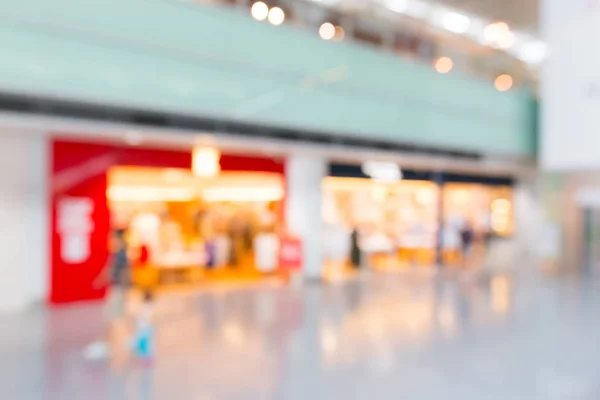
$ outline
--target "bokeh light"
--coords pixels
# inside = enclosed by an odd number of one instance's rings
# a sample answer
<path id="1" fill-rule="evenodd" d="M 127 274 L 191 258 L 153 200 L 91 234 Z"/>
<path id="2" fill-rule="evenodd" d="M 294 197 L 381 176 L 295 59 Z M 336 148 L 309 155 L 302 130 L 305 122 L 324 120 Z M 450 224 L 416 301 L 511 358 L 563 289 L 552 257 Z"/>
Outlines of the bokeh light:
<path id="1" fill-rule="evenodd" d="M 435 68 L 438 73 L 444 74 L 448 73 L 452 70 L 453 66 L 453 62 L 451 58 L 447 57 L 444 56 L 437 59 L 435 63 Z"/>
<path id="2" fill-rule="evenodd" d="M 284 22 L 285 18 L 285 14 L 283 10 L 281 8 L 277 7 L 273 7 L 268 13 L 268 19 L 271 24 L 277 26 L 281 25 Z"/>
<path id="3" fill-rule="evenodd" d="M 507 91 L 511 89 L 513 85 L 513 79 L 510 75 L 504 74 L 500 75 L 496 79 L 494 84 L 496 89 L 502 92 Z"/>
<path id="4" fill-rule="evenodd" d="M 269 9 L 267 5 L 263 2 L 259 1 L 259 2 L 254 3 L 251 8 L 251 14 L 254 19 L 258 21 L 262 21 L 266 20 L 269 14 Z"/>
<path id="5" fill-rule="evenodd" d="M 333 39 L 336 33 L 336 29 L 334 25 L 333 24 L 329 22 L 325 22 L 320 26 L 319 30 L 319 34 L 321 38 L 325 40 L 329 40 Z"/>

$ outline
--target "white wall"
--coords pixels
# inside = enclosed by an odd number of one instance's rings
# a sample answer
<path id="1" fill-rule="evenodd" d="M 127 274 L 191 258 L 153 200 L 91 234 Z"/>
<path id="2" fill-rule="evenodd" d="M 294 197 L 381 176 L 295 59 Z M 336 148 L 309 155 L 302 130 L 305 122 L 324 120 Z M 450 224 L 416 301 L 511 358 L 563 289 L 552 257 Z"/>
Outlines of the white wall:
<path id="1" fill-rule="evenodd" d="M 529 255 L 533 257 L 539 255 L 539 248 L 543 225 L 543 212 L 541 198 L 537 185 L 537 181 L 531 180 L 524 180 L 517 183 L 514 190 L 514 197 L 515 237 L 519 247 Z"/>
<path id="2" fill-rule="evenodd" d="M 541 126 L 540 150 L 542 167 L 547 170 L 556 171 L 576 171 L 600 169 L 600 158 L 597 153 L 600 145 L 600 47 L 595 42 L 600 36 L 600 0 L 542 0 L 542 30 L 549 49 L 549 56 L 544 66 L 542 75 Z"/>
<path id="3" fill-rule="evenodd" d="M 49 209 L 47 189 L 49 170 L 49 152 L 47 139 L 41 135 L 1 131 L 0 136 L 0 312 L 19 311 L 47 297 L 49 261 L 48 231 Z"/>
<path id="4" fill-rule="evenodd" d="M 322 278 L 323 260 L 322 237 L 323 225 L 321 209 L 322 209 L 322 192 L 321 185 L 327 171 L 327 162 L 324 158 L 298 155 L 291 155 L 286 160 L 286 198 L 285 202 L 286 212 L 286 222 L 288 233 L 296 236 L 302 240 L 303 248 L 303 272 L 306 279 L 318 279 Z"/>

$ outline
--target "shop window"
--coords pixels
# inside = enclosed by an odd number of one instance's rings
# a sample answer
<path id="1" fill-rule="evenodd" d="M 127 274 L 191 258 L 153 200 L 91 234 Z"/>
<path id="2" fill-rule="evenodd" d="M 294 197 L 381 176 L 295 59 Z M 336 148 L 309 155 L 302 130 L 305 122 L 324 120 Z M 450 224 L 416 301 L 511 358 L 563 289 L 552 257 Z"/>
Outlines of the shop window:
<path id="1" fill-rule="evenodd" d="M 143 247 L 149 255 L 150 266 L 161 272 L 163 284 L 176 283 L 192 283 L 198 278 L 232 279 L 259 277 L 262 273 L 275 271 L 277 267 L 278 232 L 280 228 L 284 193 L 284 182 L 281 174 L 272 172 L 230 171 L 220 172 L 218 176 L 209 178 L 199 178 L 186 169 L 130 167 L 114 167 L 109 171 L 107 194 L 111 215 L 111 222 L 127 229 L 129 246 L 133 252 Z"/>
<path id="2" fill-rule="evenodd" d="M 355 246 L 360 249 L 361 256 L 358 262 L 361 267 L 369 267 L 380 270 L 403 269 L 415 264 L 430 266 L 434 264 L 438 221 L 438 207 L 439 189 L 435 183 L 428 181 L 400 181 L 393 183 L 383 183 L 371 179 L 355 178 L 327 177 L 323 183 L 324 198 L 323 211 L 325 230 L 326 252 L 325 256 L 328 274 L 333 274 L 341 270 L 355 268 L 357 264 Z"/>

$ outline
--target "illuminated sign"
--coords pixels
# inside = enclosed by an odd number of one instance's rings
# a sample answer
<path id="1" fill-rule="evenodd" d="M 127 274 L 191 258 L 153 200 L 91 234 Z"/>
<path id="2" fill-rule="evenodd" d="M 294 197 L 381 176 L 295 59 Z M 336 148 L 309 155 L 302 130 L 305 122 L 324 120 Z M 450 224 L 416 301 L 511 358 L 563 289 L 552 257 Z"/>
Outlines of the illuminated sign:
<path id="1" fill-rule="evenodd" d="M 366 175 L 370 177 L 375 180 L 383 182 L 395 182 L 402 179 L 402 174 L 400 169 L 398 165 L 394 163 L 369 161 L 362 164 L 361 171 Z"/>

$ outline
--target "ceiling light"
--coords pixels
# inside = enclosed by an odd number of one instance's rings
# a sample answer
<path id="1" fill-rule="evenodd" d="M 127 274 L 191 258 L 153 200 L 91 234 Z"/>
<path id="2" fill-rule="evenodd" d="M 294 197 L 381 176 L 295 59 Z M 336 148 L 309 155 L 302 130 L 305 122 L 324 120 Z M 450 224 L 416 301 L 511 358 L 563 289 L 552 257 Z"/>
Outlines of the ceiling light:
<path id="1" fill-rule="evenodd" d="M 411 16 L 415 18 L 420 18 L 418 19 L 426 18 L 432 14 L 435 10 L 434 6 L 428 3 L 423 1 L 411 0 L 408 4 L 406 9 L 406 13 Z"/>
<path id="2" fill-rule="evenodd" d="M 488 25 L 484 30 L 484 37 L 486 42 L 491 45 L 497 47 L 504 49 L 510 48 L 515 42 L 515 35 L 510 29 L 508 25 L 504 22 L 497 22 Z"/>
<path id="3" fill-rule="evenodd" d="M 192 171 L 194 176 L 207 178 L 217 176 L 220 171 L 220 152 L 215 148 L 198 146 L 192 150 Z"/>
<path id="4" fill-rule="evenodd" d="M 453 62 L 451 58 L 447 57 L 441 57 L 436 60 L 435 64 L 435 68 L 437 72 L 443 74 L 447 73 L 451 71 L 453 67 Z"/>
<path id="5" fill-rule="evenodd" d="M 397 164 L 388 162 L 382 162 L 371 161 L 367 162 L 364 162 L 361 167 L 361 171 L 367 176 L 374 180 L 382 182 L 389 182 L 387 183 L 395 182 L 402 179 L 402 174 L 401 170 Z"/>
<path id="6" fill-rule="evenodd" d="M 514 33 L 510 31 L 506 31 L 499 37 L 496 43 L 499 48 L 504 49 L 509 49 L 515 42 L 515 35 Z"/>
<path id="7" fill-rule="evenodd" d="M 534 64 L 538 64 L 542 62 L 545 58 L 547 54 L 548 48 L 546 44 L 538 40 L 530 40 L 532 41 L 525 42 L 518 48 L 517 53 L 519 58 L 523 61 L 527 63 Z"/>
<path id="8" fill-rule="evenodd" d="M 494 84 L 497 90 L 502 92 L 507 91 L 511 89 L 513 85 L 513 79 L 510 75 L 504 74 L 497 77 Z"/>
<path id="9" fill-rule="evenodd" d="M 445 29 L 455 33 L 465 33 L 469 28 L 471 24 L 471 19 L 467 16 L 459 13 L 453 12 L 449 12 L 444 15 L 442 23 Z"/>
<path id="10" fill-rule="evenodd" d="M 333 39 L 336 33 L 336 29 L 334 25 L 333 24 L 329 22 L 325 22 L 320 26 L 319 30 L 319 34 L 321 38 L 325 40 L 329 40 Z"/>
<path id="11" fill-rule="evenodd" d="M 251 14 L 254 19 L 258 21 L 263 21 L 267 18 L 269 13 L 269 9 L 267 5 L 263 2 L 261 1 L 257 1 L 259 2 L 254 3 L 251 8 Z"/>
<path id="12" fill-rule="evenodd" d="M 384 4 L 389 10 L 400 13 L 404 12 L 408 9 L 409 1 L 410 0 L 386 0 Z"/>
<path id="13" fill-rule="evenodd" d="M 268 19 L 271 24 L 277 26 L 281 25 L 284 22 L 285 18 L 285 14 L 283 10 L 281 8 L 277 7 L 273 7 L 268 13 Z"/>

